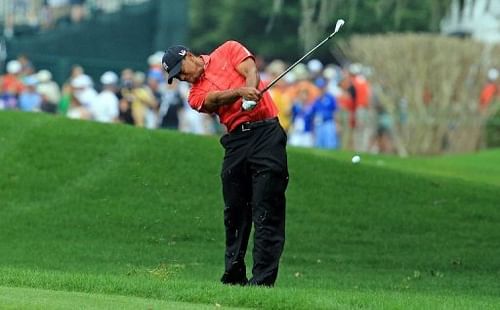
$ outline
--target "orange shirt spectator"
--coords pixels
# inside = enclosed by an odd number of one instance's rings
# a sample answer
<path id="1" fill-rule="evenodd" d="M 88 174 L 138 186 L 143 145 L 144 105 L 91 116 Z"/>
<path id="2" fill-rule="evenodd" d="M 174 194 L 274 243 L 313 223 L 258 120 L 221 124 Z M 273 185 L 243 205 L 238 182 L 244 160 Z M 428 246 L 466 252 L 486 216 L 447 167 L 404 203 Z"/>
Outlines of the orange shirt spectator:
<path id="1" fill-rule="evenodd" d="M 479 103 L 479 107 L 481 111 L 486 111 L 489 105 L 494 101 L 496 97 L 500 95 L 500 90 L 497 81 L 499 74 L 498 69 L 493 68 L 488 71 L 488 82 L 483 88 L 480 94 Z"/>
<path id="2" fill-rule="evenodd" d="M 307 104 L 311 104 L 316 98 L 318 98 L 321 93 L 320 91 L 311 81 L 307 80 L 301 80 L 287 88 L 286 93 L 285 95 L 289 97 L 290 98 L 298 98 L 300 93 L 304 93 L 306 92 L 308 93 Z"/>
<path id="3" fill-rule="evenodd" d="M 355 104 L 356 108 L 361 108 L 361 107 L 365 108 L 369 106 L 371 94 L 371 88 L 368 82 L 364 77 L 359 75 L 356 75 L 351 77 L 351 81 L 353 86 L 355 89 L 356 93 L 355 100 Z"/>
<path id="4" fill-rule="evenodd" d="M 480 111 L 481 109 L 483 111 L 487 109 L 489 105 L 493 102 L 494 98 L 499 95 L 499 89 L 497 84 L 493 82 L 488 82 L 483 88 L 480 95 L 480 101 L 479 99 L 480 107 Z"/>
<path id="5" fill-rule="evenodd" d="M 2 92 L 12 92 L 18 94 L 20 94 L 25 88 L 24 84 L 17 78 L 17 76 L 10 74 L 8 74 L 3 77 L 1 86 Z"/>
<path id="6" fill-rule="evenodd" d="M 12 60 L 7 63 L 7 73 L 3 76 L 1 84 L 1 92 L 7 92 L 11 93 L 20 94 L 25 88 L 24 84 L 21 81 L 19 77 L 22 67 L 20 62 L 16 60 Z"/>

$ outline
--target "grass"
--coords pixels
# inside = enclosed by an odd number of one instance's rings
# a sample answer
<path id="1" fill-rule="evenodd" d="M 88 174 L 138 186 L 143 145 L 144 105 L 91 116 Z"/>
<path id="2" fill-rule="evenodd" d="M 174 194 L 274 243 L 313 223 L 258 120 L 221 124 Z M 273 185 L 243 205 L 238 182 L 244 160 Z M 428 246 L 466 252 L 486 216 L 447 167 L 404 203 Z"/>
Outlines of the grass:
<path id="1" fill-rule="evenodd" d="M 223 152 L 215 137 L 199 137 L 167 131 L 149 131 L 122 126 L 73 121 L 56 117 L 2 111 L 0 120 L 0 308 L 64 308 L 68 303 L 87 308 L 116 308 L 124 304 L 139 307 L 230 307 L 284 309 L 387 308 L 492 309 L 500 307 L 500 245 L 500 217 L 499 150 L 461 156 L 401 159 L 385 156 L 364 156 L 360 165 L 351 165 L 349 153 L 289 149 L 289 162 L 291 179 L 288 191 L 287 240 L 277 285 L 274 289 L 230 287 L 219 285 L 218 280 L 223 270 L 223 211 L 219 174 Z"/>
<path id="2" fill-rule="evenodd" d="M 17 309 L 21 308 L 38 309 L 122 309 L 173 309 L 177 310 L 190 309 L 213 309 L 213 306 L 204 305 L 200 305 L 192 303 L 170 302 L 167 301 L 126 296 L 70 292 L 25 288 L 18 288 L 0 287 L 0 301 L 2 304 L 2 309 Z"/>
<path id="3" fill-rule="evenodd" d="M 461 179 L 468 182 L 472 181 L 485 184 L 500 186 L 500 165 L 496 164 L 500 157 L 500 151 L 497 149 L 482 151 L 478 153 L 455 155 L 446 155 L 429 157 L 417 156 L 406 158 L 401 158 L 388 155 L 373 155 L 367 154 L 363 155 L 363 164 L 397 170 L 403 171 L 407 173 L 449 177 Z M 324 156 L 340 160 L 349 161 L 353 153 L 351 152 L 326 152 L 319 150 L 307 150 L 310 154 L 314 154 L 318 156 Z"/>

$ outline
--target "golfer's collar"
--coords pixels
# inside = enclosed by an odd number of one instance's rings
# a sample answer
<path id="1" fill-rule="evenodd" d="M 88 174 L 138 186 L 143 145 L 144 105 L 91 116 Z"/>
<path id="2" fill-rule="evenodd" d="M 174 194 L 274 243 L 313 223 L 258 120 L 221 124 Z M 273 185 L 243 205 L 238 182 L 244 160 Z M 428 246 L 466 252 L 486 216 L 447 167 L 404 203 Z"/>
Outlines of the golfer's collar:
<path id="1" fill-rule="evenodd" d="M 207 68 L 210 62 L 211 58 L 209 55 L 201 55 L 200 57 L 203 59 L 204 63 L 204 69 L 208 69 Z"/>

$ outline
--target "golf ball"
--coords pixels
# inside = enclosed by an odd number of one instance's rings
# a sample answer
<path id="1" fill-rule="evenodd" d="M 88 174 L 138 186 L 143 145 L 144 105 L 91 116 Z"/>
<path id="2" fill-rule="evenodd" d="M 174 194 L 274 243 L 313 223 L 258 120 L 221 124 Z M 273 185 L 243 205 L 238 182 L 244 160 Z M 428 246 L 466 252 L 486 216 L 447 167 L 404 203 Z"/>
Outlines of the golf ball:
<path id="1" fill-rule="evenodd" d="M 359 155 L 356 155 L 352 157 L 352 163 L 355 164 L 359 163 L 361 159 Z"/>

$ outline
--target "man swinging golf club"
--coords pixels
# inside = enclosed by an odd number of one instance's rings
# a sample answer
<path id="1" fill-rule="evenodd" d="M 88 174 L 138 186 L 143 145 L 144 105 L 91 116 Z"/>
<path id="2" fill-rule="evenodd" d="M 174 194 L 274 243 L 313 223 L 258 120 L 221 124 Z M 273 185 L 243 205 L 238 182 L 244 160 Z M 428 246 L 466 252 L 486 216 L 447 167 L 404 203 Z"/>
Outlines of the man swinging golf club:
<path id="1" fill-rule="evenodd" d="M 228 41 L 217 48 L 209 55 L 195 55 L 186 47 L 178 45 L 167 48 L 162 60 L 163 68 L 167 71 L 169 84 L 175 78 L 192 84 L 188 100 L 191 107 L 200 112 L 217 114 L 221 123 L 226 126 L 228 133 L 221 138 L 221 143 L 226 150 L 221 174 L 224 203 L 224 220 L 226 235 L 225 270 L 221 280 L 224 284 L 257 285 L 273 286 L 277 277 L 279 260 L 283 250 L 285 239 L 285 192 L 288 182 L 288 174 L 286 148 L 287 138 L 277 119 L 277 109 L 268 93 L 262 93 L 258 90 L 264 86 L 260 79 L 253 56 L 240 42 Z M 252 277 L 248 282 L 244 258 L 253 221 L 254 228 L 254 240 Z"/>
<path id="2" fill-rule="evenodd" d="M 274 80 L 266 88 L 260 80 L 254 57 L 243 45 L 235 41 L 228 41 L 217 48 L 209 55 L 196 55 L 181 45 L 172 46 L 166 50 L 162 60 L 163 67 L 168 74 L 168 83 L 174 78 L 191 83 L 191 88 L 188 100 L 191 107 L 200 112 L 217 114 L 221 123 L 226 126 L 228 133 L 219 140 L 225 149 L 225 153 L 221 174 L 224 202 L 224 220 L 226 236 L 225 270 L 220 282 L 225 284 L 256 285 L 273 286 L 277 277 L 280 257 L 285 243 L 285 212 L 286 204 L 285 193 L 289 180 L 286 149 L 287 137 L 277 118 L 277 109 L 270 96 L 266 91 L 295 66 L 320 46 L 333 37 L 345 22 L 338 19 L 334 32 L 305 55 Z M 246 275 L 245 258 L 252 222 L 254 226 L 254 240 L 252 278 L 248 281 Z"/>

